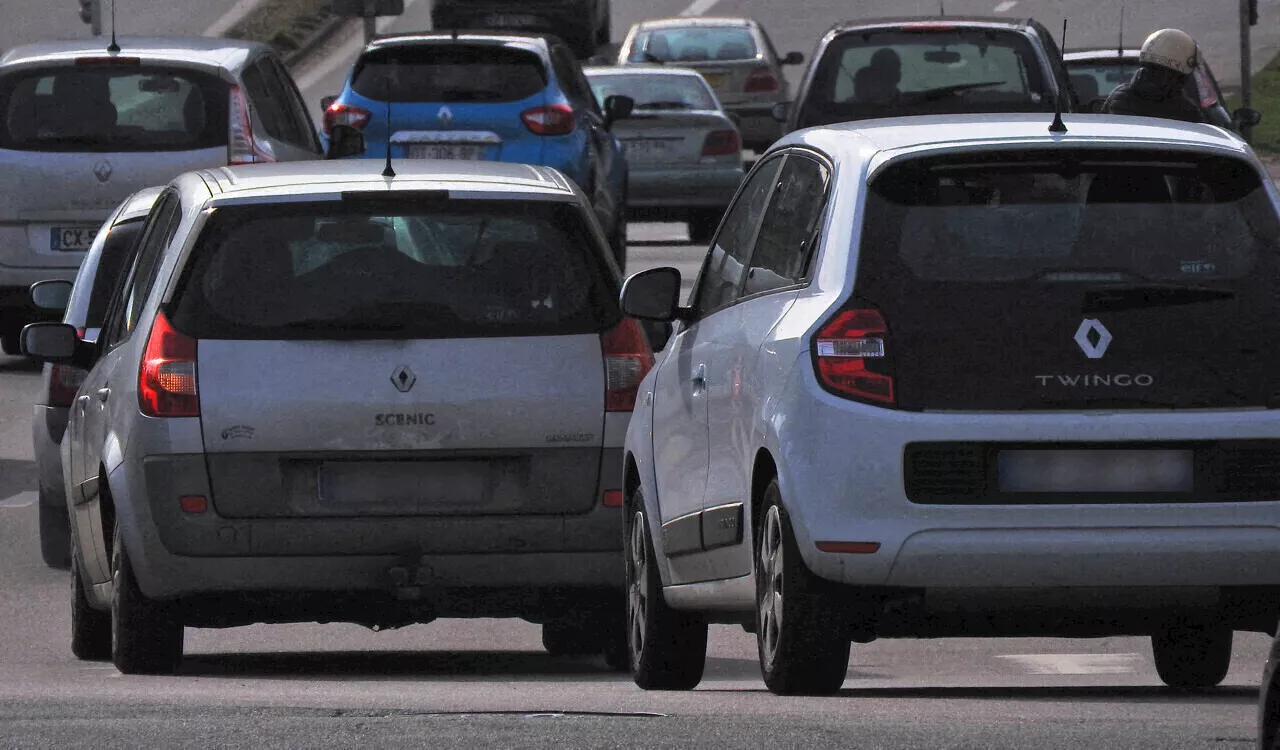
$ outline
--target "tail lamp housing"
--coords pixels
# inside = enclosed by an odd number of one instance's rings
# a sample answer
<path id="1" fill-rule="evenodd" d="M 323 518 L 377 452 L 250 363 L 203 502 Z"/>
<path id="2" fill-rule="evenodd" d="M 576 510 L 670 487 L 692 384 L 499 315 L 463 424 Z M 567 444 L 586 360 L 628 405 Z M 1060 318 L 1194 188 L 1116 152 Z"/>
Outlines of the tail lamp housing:
<path id="1" fill-rule="evenodd" d="M 822 386 L 831 393 L 852 400 L 879 406 L 893 406 L 896 402 L 895 384 L 890 368 L 887 324 L 879 311 L 868 307 L 855 307 L 840 310 L 825 322 L 814 337 L 812 349 L 816 375 Z"/>

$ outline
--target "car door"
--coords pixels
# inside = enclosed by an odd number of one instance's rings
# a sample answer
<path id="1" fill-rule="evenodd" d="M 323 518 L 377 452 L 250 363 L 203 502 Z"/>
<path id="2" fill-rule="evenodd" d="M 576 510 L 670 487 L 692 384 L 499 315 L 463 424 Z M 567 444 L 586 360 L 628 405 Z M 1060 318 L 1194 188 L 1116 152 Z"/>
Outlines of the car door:
<path id="1" fill-rule="evenodd" d="M 797 150 L 788 153 L 776 177 L 748 260 L 746 273 L 734 304 L 717 315 L 716 347 L 712 356 L 715 372 L 707 388 L 709 449 L 707 481 L 703 504 L 702 533 L 705 550 L 725 549 L 724 553 L 709 556 L 715 578 L 731 578 L 751 573 L 751 556 L 740 551 L 750 549 L 746 509 L 750 507 L 751 475 L 759 431 L 771 385 L 786 375 L 794 361 L 794 353 L 778 352 L 764 345 L 807 283 L 830 184 L 830 168 L 813 152 Z"/>
<path id="2" fill-rule="evenodd" d="M 612 231 L 623 209 L 619 189 L 621 182 L 619 171 L 623 163 L 621 142 L 605 127 L 605 118 L 578 61 L 567 47 L 556 44 L 552 50 L 554 68 L 561 85 L 575 112 L 578 126 L 587 135 L 588 161 L 592 184 L 580 186 L 587 192 L 599 219 L 607 231 Z"/>
<path id="3" fill-rule="evenodd" d="M 703 554 L 701 512 L 704 506 L 710 443 L 706 391 L 714 378 L 721 377 L 714 360 L 719 344 L 717 338 L 726 334 L 730 317 L 723 314 L 737 297 L 746 269 L 747 257 L 782 159 L 773 157 L 761 163 L 747 179 L 733 202 L 704 262 L 692 300 L 693 320 L 681 325 L 655 378 L 653 415 L 654 459 L 665 553 L 670 559 L 671 582 L 682 583 L 711 579 L 715 573 Z"/>

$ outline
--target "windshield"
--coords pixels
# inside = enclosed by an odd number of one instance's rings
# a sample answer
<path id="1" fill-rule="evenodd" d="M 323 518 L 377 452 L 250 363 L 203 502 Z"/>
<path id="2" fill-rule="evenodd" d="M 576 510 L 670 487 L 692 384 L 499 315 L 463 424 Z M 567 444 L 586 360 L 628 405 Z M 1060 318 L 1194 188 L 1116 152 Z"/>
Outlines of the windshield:
<path id="1" fill-rule="evenodd" d="M 629 62 L 683 62 L 734 61 L 756 59 L 758 51 L 754 36 L 747 27 L 701 27 L 673 28 L 640 32 L 635 36 L 629 58 Z"/>
<path id="2" fill-rule="evenodd" d="M 533 96 L 546 86 L 547 80 L 543 59 L 533 51 L 497 45 L 437 43 L 433 44 L 395 46 L 379 49 L 365 55 L 356 66 L 351 85 L 354 92 L 367 99 L 397 102 L 514 102 Z"/>
<path id="3" fill-rule="evenodd" d="M 1054 105 L 1032 43 L 1021 32 L 974 29 L 925 30 L 921 29 L 886 29 L 843 34 L 828 46 L 815 70 L 801 109 L 800 127 L 862 119 L 919 114 L 1039 111 L 1053 112 Z"/>
<path id="4" fill-rule="evenodd" d="M 227 144 L 227 86 L 216 77 L 187 70 L 122 64 L 118 67 L 75 67 L 68 65 L 18 73 L 0 79 L 0 148 L 28 151 L 119 152 L 197 150 Z"/>
<path id="5" fill-rule="evenodd" d="M 489 201 L 414 201 L 399 199 L 368 205 L 364 201 L 218 208 L 187 269 L 175 306 L 175 325 L 198 338 L 339 338 L 346 337 L 449 338 L 487 336 L 556 335 L 599 331 L 617 319 L 616 290 L 591 232 L 577 207 L 547 202 Z"/>
<path id="6" fill-rule="evenodd" d="M 591 87 L 598 101 L 602 103 L 610 95 L 625 95 L 635 100 L 635 109 L 666 109 L 711 110 L 719 109 L 716 99 L 701 77 L 692 75 L 646 74 L 620 75 L 611 74 L 589 76 Z"/>

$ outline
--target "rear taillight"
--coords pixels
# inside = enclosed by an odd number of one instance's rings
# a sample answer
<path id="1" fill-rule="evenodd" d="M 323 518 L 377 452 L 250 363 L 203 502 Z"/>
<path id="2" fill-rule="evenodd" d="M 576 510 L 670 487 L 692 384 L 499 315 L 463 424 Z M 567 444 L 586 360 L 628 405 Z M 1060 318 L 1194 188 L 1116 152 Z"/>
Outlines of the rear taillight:
<path id="1" fill-rule="evenodd" d="M 523 111 L 520 116 L 525 126 L 534 134 L 547 136 L 566 135 L 574 131 L 575 125 L 575 113 L 569 106 L 558 104 L 533 108 Z"/>
<path id="2" fill-rule="evenodd" d="M 250 104 L 240 86 L 231 86 L 229 97 L 229 111 L 228 164 L 239 165 L 275 161 L 275 157 L 268 145 L 258 139 L 253 130 Z"/>
<path id="3" fill-rule="evenodd" d="M 633 318 L 625 318 L 614 328 L 601 336 L 601 343 L 605 366 L 606 384 L 605 409 L 609 412 L 628 412 L 634 410 L 639 384 L 652 368 L 654 361 L 650 344 L 639 322 Z"/>
<path id="4" fill-rule="evenodd" d="M 200 414 L 196 372 L 197 341 L 175 330 L 163 313 L 157 313 L 147 343 L 139 377 L 139 404 L 142 414 L 151 417 L 196 417 Z"/>
<path id="5" fill-rule="evenodd" d="M 323 128 L 326 134 L 331 133 L 334 127 L 340 125 L 346 125 L 362 131 L 371 119 L 371 112 L 361 108 L 334 102 L 323 112 Z"/>
<path id="6" fill-rule="evenodd" d="M 65 364 L 54 364 L 51 368 L 50 378 L 47 396 L 47 402 L 50 406 L 67 407 L 71 406 L 79 389 L 87 374 L 85 370 Z M 77 337 L 83 339 L 86 333 L 86 328 L 77 328 Z"/>
<path id="7" fill-rule="evenodd" d="M 749 75 L 744 85 L 744 93 L 760 93 L 777 91 L 779 87 L 779 81 L 770 68 L 766 67 L 761 67 L 753 70 Z"/>
<path id="8" fill-rule="evenodd" d="M 889 375 L 886 345 L 887 327 L 880 312 L 873 309 L 846 309 L 839 312 L 820 329 L 814 340 L 814 356 L 818 378 L 824 387 L 835 394 L 855 400 L 880 405 L 895 403 L 894 379 Z"/>
<path id="9" fill-rule="evenodd" d="M 717 130 L 708 134 L 704 142 L 701 154 L 703 156 L 720 156 L 737 154 L 741 148 L 741 142 L 738 132 L 733 130 Z"/>

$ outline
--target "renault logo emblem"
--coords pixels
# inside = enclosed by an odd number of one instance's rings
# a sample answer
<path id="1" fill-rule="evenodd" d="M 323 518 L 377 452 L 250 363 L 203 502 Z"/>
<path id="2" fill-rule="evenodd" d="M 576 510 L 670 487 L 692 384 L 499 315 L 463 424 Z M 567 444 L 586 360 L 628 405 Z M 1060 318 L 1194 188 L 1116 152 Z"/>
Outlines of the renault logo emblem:
<path id="1" fill-rule="evenodd" d="M 409 367 L 403 365 L 396 368 L 391 377 L 391 381 L 396 388 L 402 393 L 406 393 L 411 390 L 416 381 L 416 376 Z"/>
<path id="2" fill-rule="evenodd" d="M 1098 319 L 1084 319 L 1076 333 L 1074 339 L 1081 349 L 1089 359 L 1099 359 L 1103 357 L 1113 339 L 1112 335 Z"/>
<path id="3" fill-rule="evenodd" d="M 442 106 L 437 115 L 437 117 L 442 126 L 446 128 L 450 127 L 454 118 L 452 111 L 446 106 Z"/>
<path id="4" fill-rule="evenodd" d="M 110 162 L 104 159 L 96 164 L 93 169 L 93 173 L 98 180 L 103 183 L 107 182 L 110 178 L 113 172 L 113 168 Z"/>

